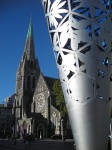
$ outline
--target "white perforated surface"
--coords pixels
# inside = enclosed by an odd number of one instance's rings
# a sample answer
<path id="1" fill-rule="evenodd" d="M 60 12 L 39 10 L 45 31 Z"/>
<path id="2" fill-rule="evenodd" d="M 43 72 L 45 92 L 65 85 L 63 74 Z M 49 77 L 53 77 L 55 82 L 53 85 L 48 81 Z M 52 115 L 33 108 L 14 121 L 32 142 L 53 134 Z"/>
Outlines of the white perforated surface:
<path id="1" fill-rule="evenodd" d="M 112 37 L 111 32 L 112 28 L 111 17 L 111 9 L 110 0 L 42 0 L 43 6 L 45 11 L 45 15 L 47 22 L 55 57 L 64 94 L 65 100 L 69 115 L 71 123 L 73 133 L 77 146 L 77 150 L 106 150 L 108 131 L 110 107 L 110 102 L 112 98 L 112 95 L 110 91 L 111 81 L 112 83 L 111 70 L 111 48 L 112 50 L 111 41 Z M 102 131 L 105 134 L 101 135 Z M 94 124 L 93 126 L 90 124 Z M 89 140 L 87 139 L 89 136 Z M 100 122 L 102 125 L 101 127 Z"/>

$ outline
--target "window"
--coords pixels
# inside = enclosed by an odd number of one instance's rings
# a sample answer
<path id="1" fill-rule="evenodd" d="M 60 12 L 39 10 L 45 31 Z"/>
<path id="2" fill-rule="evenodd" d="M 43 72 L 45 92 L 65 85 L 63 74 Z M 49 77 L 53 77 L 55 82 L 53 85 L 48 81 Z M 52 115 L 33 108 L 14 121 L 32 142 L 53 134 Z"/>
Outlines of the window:
<path id="1" fill-rule="evenodd" d="M 30 88 L 30 83 L 31 79 L 29 75 L 27 78 L 27 87 Z"/>
<path id="2" fill-rule="evenodd" d="M 31 65 L 32 68 L 33 66 L 33 62 L 32 60 L 30 65 Z"/>
<path id="3" fill-rule="evenodd" d="M 32 78 L 32 87 L 34 90 L 35 86 L 35 82 L 36 80 L 34 75 Z"/>

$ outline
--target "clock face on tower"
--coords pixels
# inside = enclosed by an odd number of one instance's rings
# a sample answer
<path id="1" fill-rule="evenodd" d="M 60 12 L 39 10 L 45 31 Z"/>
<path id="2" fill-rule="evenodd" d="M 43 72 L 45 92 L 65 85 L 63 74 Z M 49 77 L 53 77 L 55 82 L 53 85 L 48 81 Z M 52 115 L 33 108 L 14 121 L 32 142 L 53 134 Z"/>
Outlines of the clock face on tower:
<path id="1" fill-rule="evenodd" d="M 43 111 L 45 104 L 45 98 L 44 93 L 43 95 L 42 93 L 38 95 L 37 100 L 37 111 L 39 112 Z"/>

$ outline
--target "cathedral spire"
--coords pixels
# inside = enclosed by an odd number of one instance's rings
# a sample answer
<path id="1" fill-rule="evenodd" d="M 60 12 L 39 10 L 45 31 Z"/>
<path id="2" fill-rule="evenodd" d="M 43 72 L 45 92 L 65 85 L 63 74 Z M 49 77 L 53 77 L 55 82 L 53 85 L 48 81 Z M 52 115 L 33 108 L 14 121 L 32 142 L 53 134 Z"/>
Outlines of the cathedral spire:
<path id="1" fill-rule="evenodd" d="M 33 96 L 37 83 L 40 73 L 40 69 L 38 61 L 38 59 L 36 58 L 34 46 L 33 28 L 32 20 L 31 18 L 30 21 L 26 38 L 25 46 L 21 61 L 20 60 L 19 66 L 17 71 L 16 82 L 16 93 L 19 95 L 21 95 L 22 102 L 21 102 L 23 107 L 22 108 L 22 117 L 24 117 L 24 113 L 25 115 L 25 112 L 27 117 L 30 111 L 31 113 L 31 104 L 33 100 Z M 19 98 L 18 101 L 20 101 Z"/>
<path id="2" fill-rule="evenodd" d="M 28 31 L 27 38 L 30 37 L 34 38 L 33 37 L 33 26 L 32 19 L 31 17 L 29 26 Z"/>
<path id="3" fill-rule="evenodd" d="M 27 60 L 31 59 L 35 59 L 35 55 L 34 44 L 33 31 L 33 26 L 32 19 L 31 17 L 28 30 L 26 40 L 25 47 L 23 55 L 23 59 L 26 58 L 27 58 Z"/>

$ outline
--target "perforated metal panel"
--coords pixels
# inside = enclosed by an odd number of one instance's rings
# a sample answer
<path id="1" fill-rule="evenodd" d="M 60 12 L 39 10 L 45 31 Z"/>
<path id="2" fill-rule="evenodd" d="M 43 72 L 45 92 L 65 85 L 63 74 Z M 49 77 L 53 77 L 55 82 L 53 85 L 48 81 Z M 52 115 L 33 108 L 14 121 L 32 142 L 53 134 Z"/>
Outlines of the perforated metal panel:
<path id="1" fill-rule="evenodd" d="M 111 41 L 111 32 L 112 28 L 111 19 L 111 9 L 110 0 L 42 0 L 43 5 L 45 12 L 45 16 L 48 24 L 48 28 L 50 35 L 58 70 L 59 71 L 59 75 L 63 90 L 66 104 L 70 119 L 73 133 L 77 148 L 77 150 L 106 150 L 108 136 L 110 116 L 110 103 L 112 98 L 112 94 L 110 92 L 110 88 L 112 80 L 111 73 L 110 74 L 111 66 L 111 48 L 112 50 Z"/>

